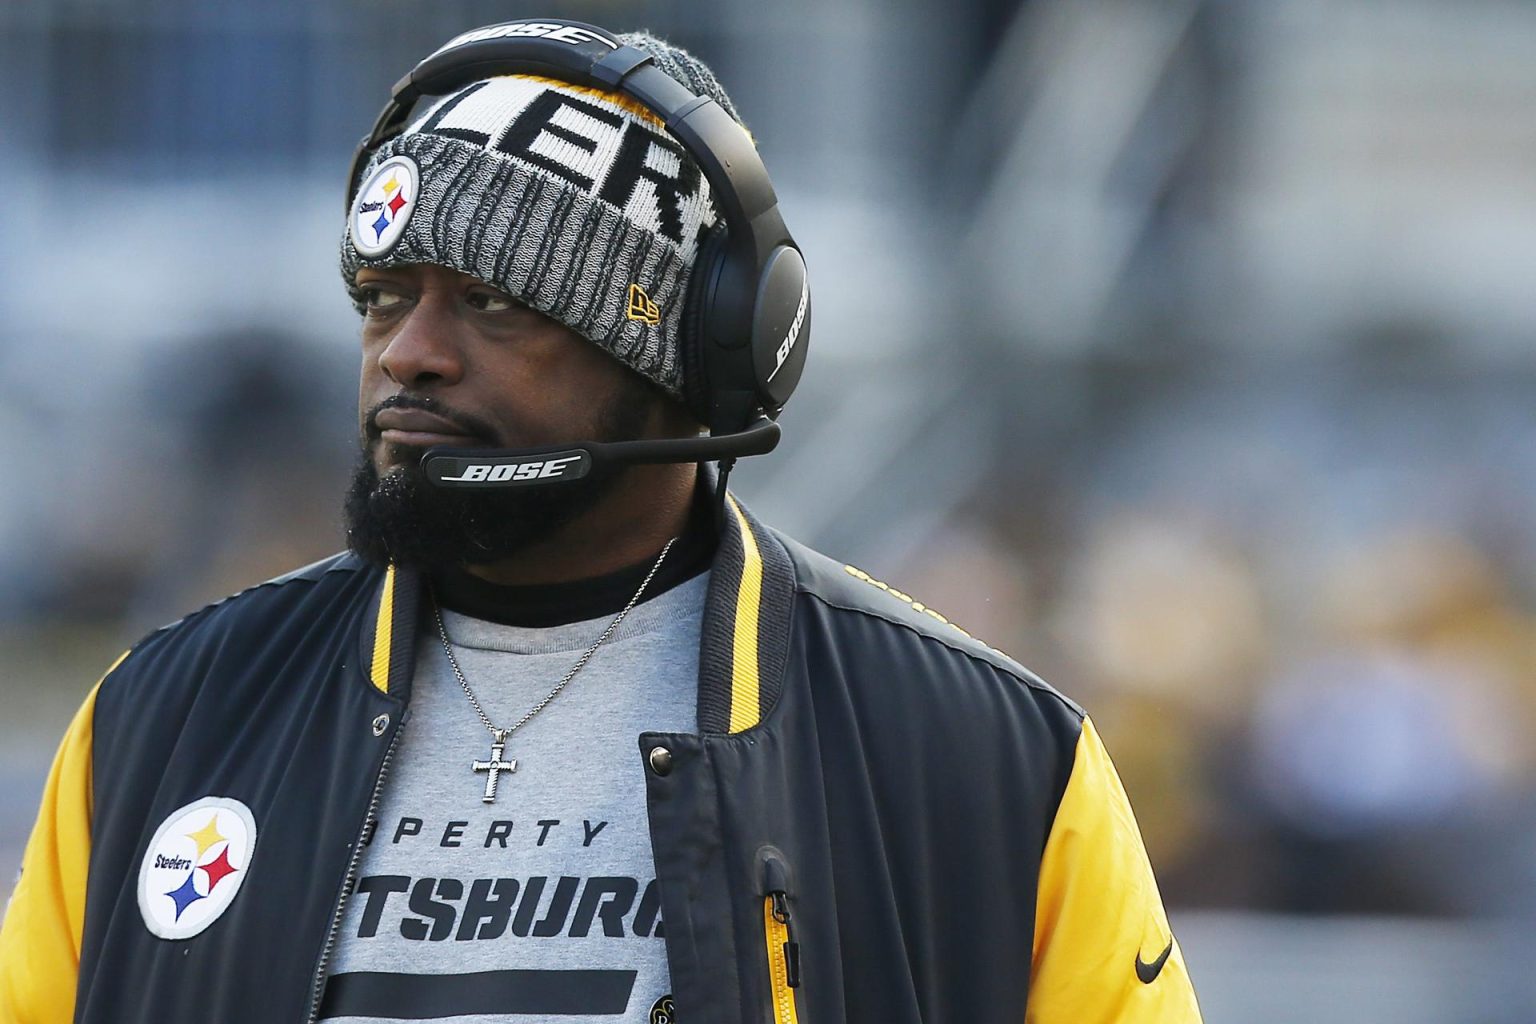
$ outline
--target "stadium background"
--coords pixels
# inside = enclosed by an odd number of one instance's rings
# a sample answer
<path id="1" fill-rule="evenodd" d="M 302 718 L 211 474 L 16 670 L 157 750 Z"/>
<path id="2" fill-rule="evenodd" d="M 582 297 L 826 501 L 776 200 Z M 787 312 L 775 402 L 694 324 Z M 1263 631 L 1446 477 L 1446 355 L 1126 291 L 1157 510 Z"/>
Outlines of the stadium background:
<path id="1" fill-rule="evenodd" d="M 183 611 L 339 547 L 338 500 L 352 456 L 357 327 L 334 270 L 346 159 L 396 78 L 429 49 L 467 26 L 543 12 L 659 31 L 714 65 L 754 131 L 814 274 L 814 354 L 778 455 L 739 470 L 739 488 L 768 520 L 926 601 L 1084 701 L 1100 723 L 1131 793 L 1210 1022 L 1501 1024 L 1536 1018 L 1536 595 L 1536 8 L 1518 0 L 1030 0 L 1024 4 L 909 0 L 516 3 L 461 0 L 139 0 L 0 1 L 0 379 L 6 479 L 0 498 L 0 872 L 17 864 L 51 750 L 76 701 L 123 645 Z"/>

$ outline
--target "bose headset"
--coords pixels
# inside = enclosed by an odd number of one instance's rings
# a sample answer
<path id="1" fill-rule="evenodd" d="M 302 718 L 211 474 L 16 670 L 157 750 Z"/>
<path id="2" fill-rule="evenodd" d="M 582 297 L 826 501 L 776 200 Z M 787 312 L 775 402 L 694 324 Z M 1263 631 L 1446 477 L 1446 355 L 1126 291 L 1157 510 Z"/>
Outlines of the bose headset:
<path id="1" fill-rule="evenodd" d="M 528 449 L 432 448 L 421 459 L 427 478 L 442 487 L 504 487 L 580 479 L 596 464 L 679 463 L 721 459 L 722 481 L 736 457 L 771 452 L 780 438 L 777 416 L 801 377 L 808 344 L 810 308 L 806 265 L 782 218 L 767 172 L 748 135 L 714 99 L 698 95 L 653 64 L 649 53 L 621 43 L 603 29 L 582 22 L 543 19 L 503 22 L 461 34 L 427 57 L 394 85 L 389 101 L 353 156 L 347 199 L 349 210 L 371 152 L 401 132 L 420 98 L 446 96 L 465 84 L 490 77 L 528 73 L 627 94 L 651 110 L 700 166 L 721 217 L 699 251 L 685 303 L 679 336 L 686 402 L 711 433 L 701 437 L 611 442 L 582 442 Z"/>

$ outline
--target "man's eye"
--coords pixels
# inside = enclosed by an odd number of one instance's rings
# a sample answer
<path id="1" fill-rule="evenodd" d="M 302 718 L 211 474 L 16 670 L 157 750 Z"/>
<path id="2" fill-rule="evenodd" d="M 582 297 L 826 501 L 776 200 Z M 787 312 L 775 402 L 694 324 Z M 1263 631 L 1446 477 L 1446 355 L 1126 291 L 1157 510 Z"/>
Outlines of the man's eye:
<path id="1" fill-rule="evenodd" d="M 522 304 L 502 292 L 484 291 L 475 291 L 469 293 L 466 298 L 467 303 L 475 309 L 486 312 L 500 312 L 510 310 L 518 307 Z"/>
<path id="2" fill-rule="evenodd" d="M 376 285 L 361 285 L 358 290 L 364 304 L 369 311 L 384 311 L 392 308 L 405 301 L 403 296 L 398 293 Z"/>

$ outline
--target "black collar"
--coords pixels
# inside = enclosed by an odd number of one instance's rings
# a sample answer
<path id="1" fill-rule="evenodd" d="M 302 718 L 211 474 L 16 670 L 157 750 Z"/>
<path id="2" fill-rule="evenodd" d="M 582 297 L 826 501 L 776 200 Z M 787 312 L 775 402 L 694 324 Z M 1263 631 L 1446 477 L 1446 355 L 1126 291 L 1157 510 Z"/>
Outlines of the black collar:
<path id="1" fill-rule="evenodd" d="M 616 615 L 627 605 L 654 564 L 657 552 L 642 561 L 599 577 L 563 582 L 532 585 L 508 585 L 491 583 L 458 568 L 432 574 L 432 591 L 443 608 L 479 619 L 512 626 L 544 628 Z M 672 548 L 641 600 L 649 600 L 709 570 L 717 540 L 708 496 L 696 497 L 687 527 Z"/>
<path id="2" fill-rule="evenodd" d="M 628 603 L 655 562 L 654 555 L 641 562 L 601 576 L 581 580 L 535 585 L 505 585 L 491 583 L 460 569 L 433 574 L 432 591 L 443 608 L 472 617 L 511 626 L 545 628 L 618 614 Z M 707 571 L 713 554 L 714 538 L 689 532 L 677 541 L 641 599 L 649 600 Z"/>

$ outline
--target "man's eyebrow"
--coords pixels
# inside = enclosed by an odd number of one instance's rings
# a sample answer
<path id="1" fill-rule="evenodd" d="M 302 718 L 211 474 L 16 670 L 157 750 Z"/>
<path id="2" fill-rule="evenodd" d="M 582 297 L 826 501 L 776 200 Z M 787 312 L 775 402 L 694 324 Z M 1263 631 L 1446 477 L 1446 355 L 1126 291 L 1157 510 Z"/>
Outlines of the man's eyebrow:
<path id="1" fill-rule="evenodd" d="M 388 268 L 362 268 L 354 279 L 354 287 L 362 287 L 375 284 L 387 284 L 404 283 L 405 275 L 398 272 L 391 273 Z M 369 272 L 365 277 L 365 271 Z"/>

